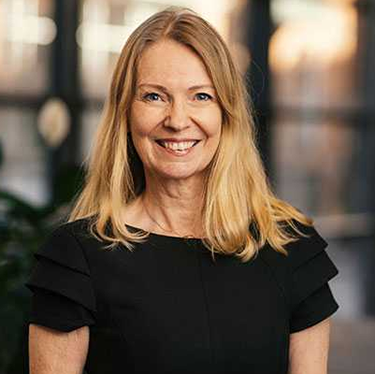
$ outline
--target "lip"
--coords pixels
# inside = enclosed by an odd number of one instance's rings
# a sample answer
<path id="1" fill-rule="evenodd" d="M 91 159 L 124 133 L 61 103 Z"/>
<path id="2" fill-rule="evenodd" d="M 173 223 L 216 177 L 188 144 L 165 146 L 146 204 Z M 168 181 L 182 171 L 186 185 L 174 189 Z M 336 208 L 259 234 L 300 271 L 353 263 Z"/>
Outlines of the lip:
<path id="1" fill-rule="evenodd" d="M 166 148 L 164 147 L 157 142 L 161 140 L 162 139 L 157 139 L 159 140 L 155 140 L 157 147 L 160 151 L 164 151 L 176 157 L 184 157 L 188 155 L 192 152 L 193 152 L 196 147 L 200 142 L 199 140 L 194 146 L 193 146 L 189 148 L 189 149 L 182 153 L 178 153 L 168 148 Z"/>
<path id="2" fill-rule="evenodd" d="M 174 138 L 157 138 L 154 140 L 159 141 L 176 142 L 184 142 L 195 141 L 199 141 L 202 139 L 185 138 L 180 139 Z"/>

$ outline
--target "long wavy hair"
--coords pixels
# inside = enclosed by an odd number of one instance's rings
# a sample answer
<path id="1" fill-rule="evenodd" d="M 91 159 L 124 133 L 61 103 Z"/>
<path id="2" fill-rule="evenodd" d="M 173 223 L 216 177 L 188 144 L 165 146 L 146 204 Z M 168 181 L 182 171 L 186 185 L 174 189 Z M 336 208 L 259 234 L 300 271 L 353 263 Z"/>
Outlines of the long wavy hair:
<path id="1" fill-rule="evenodd" d="M 149 233 L 143 230 L 128 230 L 121 216 L 128 204 L 140 195 L 146 187 L 143 166 L 128 134 L 130 108 L 135 92 L 137 68 L 140 58 L 147 47 L 164 39 L 174 40 L 193 50 L 202 60 L 215 87 L 222 112 L 222 133 L 218 148 L 210 164 L 204 193 L 203 228 L 205 235 L 203 242 L 214 258 L 214 253 L 233 255 L 246 262 L 255 257 L 263 246 L 268 243 L 275 251 L 287 255 L 285 244 L 298 239 L 294 232 L 306 237 L 298 228 L 298 222 L 312 227 L 314 221 L 286 202 L 276 197 L 267 178 L 256 143 L 256 130 L 253 119 L 251 102 L 241 74 L 221 36 L 210 24 L 191 9 L 180 7 L 170 7 L 151 16 L 133 31 L 123 47 L 112 77 L 109 94 L 106 99 L 101 119 L 90 156 L 84 162 L 86 169 L 85 181 L 75 198 L 67 222 L 89 217 L 91 234 L 102 241 L 108 241 L 107 250 L 121 243 L 131 252 L 134 248 L 134 243 L 146 241 Z"/>

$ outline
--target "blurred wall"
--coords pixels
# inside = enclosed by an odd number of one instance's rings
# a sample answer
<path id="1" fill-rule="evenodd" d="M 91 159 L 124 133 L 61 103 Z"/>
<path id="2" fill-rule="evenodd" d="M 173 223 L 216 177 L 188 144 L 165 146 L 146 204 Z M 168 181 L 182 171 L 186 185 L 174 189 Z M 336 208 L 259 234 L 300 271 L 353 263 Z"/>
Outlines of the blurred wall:
<path id="1" fill-rule="evenodd" d="M 373 102 L 375 95 L 374 55 L 375 35 L 375 1 L 325 0 L 239 0 L 183 1 L 63 0 L 0 0 L 0 155 L 0 227 L 5 227 L 11 200 L 2 193 L 7 193 L 45 214 L 44 222 L 52 222 L 47 213 L 67 202 L 70 191 L 62 191 L 62 185 L 77 181 L 77 171 L 88 157 L 94 132 L 99 122 L 113 69 L 125 39 L 139 23 L 153 13 L 170 5 L 184 5 L 196 10 L 213 23 L 226 40 L 243 75 L 254 102 L 260 147 L 266 168 L 276 192 L 283 198 L 315 219 L 317 228 L 329 242 L 329 254 L 338 266 L 341 274 L 330 283 L 340 308 L 333 318 L 330 373 L 371 374 L 375 370 L 375 306 L 374 275 L 375 265 L 374 242 L 374 173 L 375 115 Z M 18 273 L 17 283 L 28 273 L 26 268 Z"/>

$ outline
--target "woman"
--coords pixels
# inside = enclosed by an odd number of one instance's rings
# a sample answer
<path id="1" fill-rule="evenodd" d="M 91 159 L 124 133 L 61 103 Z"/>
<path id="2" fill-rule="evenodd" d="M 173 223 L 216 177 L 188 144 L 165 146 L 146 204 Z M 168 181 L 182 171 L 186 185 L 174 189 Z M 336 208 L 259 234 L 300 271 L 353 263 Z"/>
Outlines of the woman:
<path id="1" fill-rule="evenodd" d="M 312 220 L 273 194 L 266 178 L 255 142 L 255 131 L 243 82 L 221 37 L 206 21 L 188 9 L 172 7 L 153 15 L 138 27 L 127 40 L 115 69 L 103 119 L 99 129 L 85 184 L 66 223 L 54 230 L 36 255 L 37 263 L 27 285 L 33 292 L 33 306 L 30 318 L 29 343 L 31 374 L 68 373 L 187 373 L 326 374 L 329 338 L 329 317 L 338 307 L 327 282 L 339 273 L 325 251 L 327 244 L 314 228 Z"/>

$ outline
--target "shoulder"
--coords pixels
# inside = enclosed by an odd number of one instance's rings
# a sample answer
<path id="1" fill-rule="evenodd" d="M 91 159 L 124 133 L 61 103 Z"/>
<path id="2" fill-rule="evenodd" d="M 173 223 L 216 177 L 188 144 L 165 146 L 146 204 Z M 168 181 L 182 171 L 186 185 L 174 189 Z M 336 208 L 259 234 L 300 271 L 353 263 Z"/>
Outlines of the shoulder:
<path id="1" fill-rule="evenodd" d="M 288 256 L 274 250 L 268 243 L 260 252 L 267 260 L 276 264 L 283 264 L 284 266 L 297 267 L 310 257 L 313 257 L 325 249 L 328 245 L 327 241 L 323 238 L 314 225 L 311 226 L 303 224 L 293 219 L 293 223 L 303 235 L 296 232 L 290 225 L 286 226 L 284 224 L 284 229 L 296 239 L 284 245 L 284 248 L 287 252 Z"/>
<path id="2" fill-rule="evenodd" d="M 90 226 L 92 222 L 92 218 L 81 218 L 73 221 L 61 223 L 53 229 L 52 228 L 51 234 L 54 235 L 62 235 L 62 236 L 66 235 L 70 235 L 77 238 L 86 236 L 90 234 Z"/>
<path id="3" fill-rule="evenodd" d="M 290 291 L 290 303 L 292 310 L 304 300 L 310 296 L 322 289 L 322 287 L 326 287 L 329 281 L 338 275 L 339 271 L 329 255 L 328 250 L 329 243 L 323 237 L 315 226 L 309 226 L 298 223 L 298 229 L 303 232 L 306 236 L 300 236 L 298 240 L 288 245 L 288 257 L 286 261 L 288 268 Z"/>
<path id="4" fill-rule="evenodd" d="M 61 239 L 65 239 L 71 236 L 75 237 L 77 236 L 84 235 L 89 233 L 90 219 L 88 218 L 83 218 L 68 222 L 61 222 L 54 225 L 50 227 L 45 238 L 47 239 L 55 237 L 59 237 Z"/>
<path id="5" fill-rule="evenodd" d="M 96 311 L 96 304 L 94 290 L 92 284 L 90 267 L 84 250 L 82 246 L 75 236 L 74 231 L 81 222 L 74 222 L 61 224 L 51 230 L 41 243 L 38 249 L 34 254 L 36 261 L 28 280 L 25 284 L 33 293 L 42 290 L 54 293 L 74 301 L 82 305 L 92 311 Z M 50 317 L 47 321 L 51 321 Z"/>
<path id="6" fill-rule="evenodd" d="M 301 274 L 301 281 L 304 274 L 309 277 L 315 270 L 319 273 L 325 273 L 326 278 L 331 278 L 338 274 L 338 270 L 328 255 L 327 251 L 328 243 L 323 237 L 314 225 L 310 226 L 294 220 L 294 223 L 298 230 L 305 235 L 300 235 L 290 227 L 285 229 L 295 237 L 295 241 L 291 241 L 283 247 L 287 251 L 287 255 L 278 252 L 268 244 L 260 251 L 259 255 L 262 260 L 277 274 L 279 279 L 285 281 L 291 277 L 299 278 Z"/>
<path id="7" fill-rule="evenodd" d="M 294 241 L 287 244 L 285 247 L 288 253 L 288 259 L 287 263 L 292 269 L 296 269 L 311 259 L 320 254 L 324 253 L 328 246 L 328 242 L 326 241 L 318 230 L 315 225 L 311 225 L 313 226 L 303 224 L 297 221 L 293 221 L 298 230 L 302 232 L 303 235 L 297 235 L 297 240 Z M 294 229 L 292 234 L 296 235 Z M 289 226 L 288 231 L 292 230 Z"/>
<path id="8" fill-rule="evenodd" d="M 276 251 L 268 245 L 260 251 L 259 255 L 262 259 L 272 270 L 280 285 L 284 288 L 291 310 L 298 305 L 303 300 L 326 284 L 339 273 L 338 269 L 330 257 L 327 251 L 328 243 L 323 237 L 315 226 L 304 225 L 298 222 L 294 222 L 297 227 L 305 236 L 296 233 L 292 228 L 288 228 L 296 238 L 296 240 L 287 244 L 284 247 L 288 254 L 287 256 Z"/>
<path id="9" fill-rule="evenodd" d="M 55 262 L 86 274 L 88 273 L 87 262 L 84 247 L 81 242 L 84 237 L 89 236 L 89 221 L 86 219 L 81 219 L 71 222 L 61 223 L 50 230 L 42 242 L 39 248 L 35 254 L 36 259 L 46 258 Z"/>
<path id="10" fill-rule="evenodd" d="M 70 241 L 73 239 L 78 243 L 87 239 L 93 239 L 93 236 L 90 230 L 90 227 L 93 222 L 91 218 L 83 218 L 68 222 L 62 222 L 50 229 L 49 233 L 46 235 L 46 239 L 49 240 L 53 238 L 57 239 L 63 242 L 66 241 Z"/>

